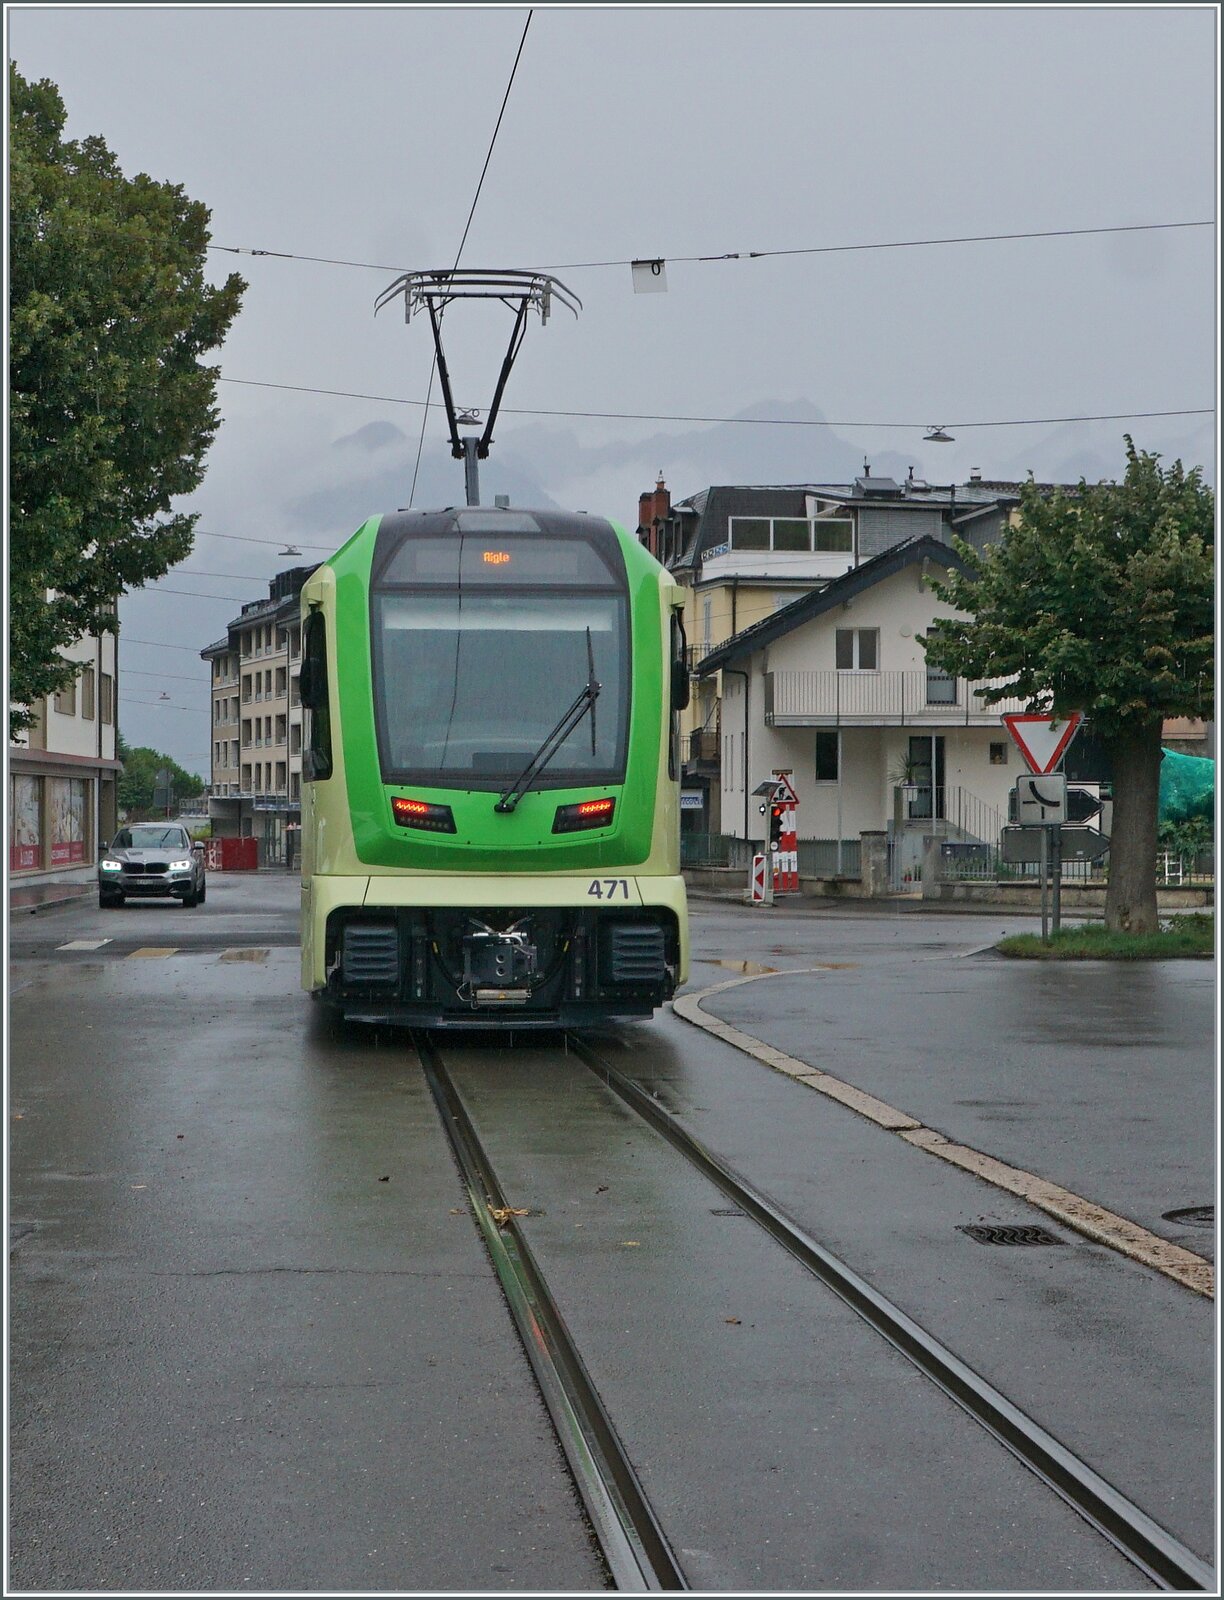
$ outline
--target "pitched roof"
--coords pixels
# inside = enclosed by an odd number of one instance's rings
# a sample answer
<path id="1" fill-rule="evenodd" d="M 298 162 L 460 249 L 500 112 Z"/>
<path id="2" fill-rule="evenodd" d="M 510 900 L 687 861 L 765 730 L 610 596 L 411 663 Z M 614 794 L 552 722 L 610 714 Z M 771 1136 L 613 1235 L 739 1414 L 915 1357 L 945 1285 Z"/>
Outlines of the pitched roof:
<path id="1" fill-rule="evenodd" d="M 814 592 L 805 595 L 744 630 L 702 658 L 695 669 L 698 676 L 705 676 L 743 656 L 752 654 L 798 627 L 911 565 L 927 560 L 936 562 L 946 568 L 968 571 L 966 564 L 949 546 L 930 536 L 921 536 L 891 547 Z"/>

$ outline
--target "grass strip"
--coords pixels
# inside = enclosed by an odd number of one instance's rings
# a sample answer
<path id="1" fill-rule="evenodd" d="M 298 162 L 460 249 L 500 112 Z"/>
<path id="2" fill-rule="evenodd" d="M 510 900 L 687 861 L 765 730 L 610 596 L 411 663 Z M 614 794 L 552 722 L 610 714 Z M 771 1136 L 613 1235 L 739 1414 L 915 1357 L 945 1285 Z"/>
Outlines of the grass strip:
<path id="1" fill-rule="evenodd" d="M 1038 934 L 1015 935 L 999 941 L 995 948 L 1005 956 L 1026 959 L 1059 960 L 1143 960 L 1211 957 L 1214 953 L 1214 916 L 1195 913 L 1162 920 L 1158 933 L 1141 935 L 1113 932 L 1098 924 L 1087 924 L 1061 929 L 1044 942 Z"/>

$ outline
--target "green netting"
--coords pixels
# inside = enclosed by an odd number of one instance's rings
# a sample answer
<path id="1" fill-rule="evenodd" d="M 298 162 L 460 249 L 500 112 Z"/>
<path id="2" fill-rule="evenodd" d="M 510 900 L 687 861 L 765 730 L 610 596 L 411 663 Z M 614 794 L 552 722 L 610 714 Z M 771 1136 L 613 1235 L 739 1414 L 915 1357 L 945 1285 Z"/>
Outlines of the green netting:
<path id="1" fill-rule="evenodd" d="M 1160 770 L 1159 817 L 1161 822 L 1184 822 L 1197 817 L 1212 818 L 1214 806 L 1215 763 L 1211 760 L 1182 754 L 1165 748 Z"/>

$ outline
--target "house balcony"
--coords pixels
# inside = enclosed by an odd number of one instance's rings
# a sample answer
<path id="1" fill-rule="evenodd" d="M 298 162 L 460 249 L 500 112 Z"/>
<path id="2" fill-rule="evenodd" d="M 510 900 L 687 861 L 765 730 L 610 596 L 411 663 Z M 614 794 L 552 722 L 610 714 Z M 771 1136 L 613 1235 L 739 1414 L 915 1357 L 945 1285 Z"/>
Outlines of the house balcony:
<path id="1" fill-rule="evenodd" d="M 961 726 L 997 727 L 1001 713 L 1027 710 L 1027 700 L 1011 697 L 989 704 L 983 697 L 986 692 L 1005 685 L 1005 680 L 968 680 L 920 670 L 883 672 L 819 671 L 781 671 L 765 674 L 765 722 L 776 727 L 896 726 L 942 727 Z"/>
<path id="2" fill-rule="evenodd" d="M 717 768 L 720 758 L 720 742 L 718 729 L 700 729 L 689 734 L 685 740 L 684 761 L 685 770 L 689 772 L 711 772 Z"/>

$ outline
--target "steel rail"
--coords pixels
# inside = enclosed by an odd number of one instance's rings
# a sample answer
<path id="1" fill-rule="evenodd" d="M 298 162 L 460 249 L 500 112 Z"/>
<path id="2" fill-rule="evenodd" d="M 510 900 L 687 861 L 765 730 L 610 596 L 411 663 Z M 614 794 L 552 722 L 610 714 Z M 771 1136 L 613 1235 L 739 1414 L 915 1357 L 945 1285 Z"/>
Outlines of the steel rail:
<path id="1" fill-rule="evenodd" d="M 652 1509 L 543 1276 L 509 1207 L 466 1109 L 438 1051 L 426 1035 L 414 1032 L 413 1041 L 441 1120 L 455 1155 L 478 1223 L 526 1353 L 582 1501 L 617 1589 L 631 1593 L 688 1591 L 689 1586 Z M 492 1213 L 505 1213 L 500 1223 Z"/>
<path id="2" fill-rule="evenodd" d="M 1218 1593 L 1213 1569 L 890 1301 L 802 1230 L 796 1222 L 696 1139 L 646 1090 L 603 1058 L 587 1040 L 568 1034 L 569 1048 L 612 1090 L 750 1217 L 1066 1502 L 1160 1588 L 1171 1591 Z"/>

